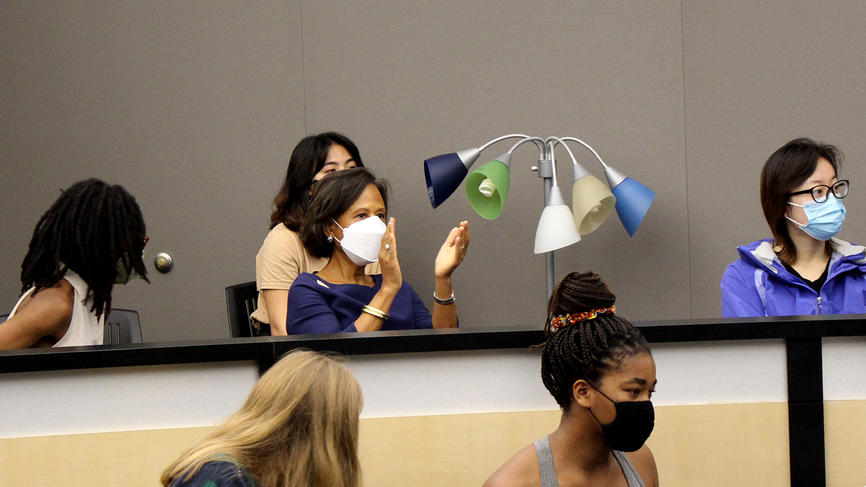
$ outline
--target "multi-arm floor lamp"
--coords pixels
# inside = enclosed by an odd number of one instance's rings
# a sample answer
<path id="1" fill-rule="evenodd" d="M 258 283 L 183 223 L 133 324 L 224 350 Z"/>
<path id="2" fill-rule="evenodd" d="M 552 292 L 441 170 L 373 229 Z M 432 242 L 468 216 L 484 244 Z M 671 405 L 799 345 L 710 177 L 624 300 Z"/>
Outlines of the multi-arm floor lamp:
<path id="1" fill-rule="evenodd" d="M 581 140 L 573 137 L 552 137 L 543 138 L 519 134 L 509 134 L 491 140 L 479 147 L 433 157 L 424 161 L 425 176 L 428 193 L 432 206 L 436 208 L 452 194 L 465 178 L 467 197 L 474 210 L 485 219 L 496 219 L 501 213 L 506 201 L 510 183 L 510 170 L 512 154 L 520 145 L 531 141 L 539 150 L 538 165 L 531 168 L 543 179 L 544 197 L 544 208 L 536 230 L 534 253 L 546 253 L 547 295 L 551 295 L 554 284 L 554 250 L 574 244 L 599 227 L 615 208 L 622 224 L 629 235 L 633 236 L 648 210 L 655 196 L 654 192 L 642 184 L 607 165 L 593 148 Z M 555 147 L 562 145 L 570 156 L 573 165 L 572 208 L 568 207 L 557 183 L 555 157 Z M 608 185 L 603 183 L 580 165 L 566 142 L 577 143 L 589 150 L 603 166 Z M 469 170 L 485 149 L 498 142 L 515 138 L 520 139 L 506 152 L 469 174 Z"/>

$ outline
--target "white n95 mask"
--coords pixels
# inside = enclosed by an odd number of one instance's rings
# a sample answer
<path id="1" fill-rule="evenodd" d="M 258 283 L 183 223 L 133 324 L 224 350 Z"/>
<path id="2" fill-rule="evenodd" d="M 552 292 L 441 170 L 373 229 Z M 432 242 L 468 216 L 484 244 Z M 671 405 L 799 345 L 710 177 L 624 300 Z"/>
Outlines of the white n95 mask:
<path id="1" fill-rule="evenodd" d="M 378 255 L 382 239 L 387 229 L 387 227 L 378 216 L 371 216 L 360 221 L 354 223 L 345 228 L 341 226 L 335 220 L 331 220 L 343 231 L 343 239 L 336 239 L 340 244 L 344 252 L 352 262 L 359 266 L 363 266 L 378 261 Z"/>

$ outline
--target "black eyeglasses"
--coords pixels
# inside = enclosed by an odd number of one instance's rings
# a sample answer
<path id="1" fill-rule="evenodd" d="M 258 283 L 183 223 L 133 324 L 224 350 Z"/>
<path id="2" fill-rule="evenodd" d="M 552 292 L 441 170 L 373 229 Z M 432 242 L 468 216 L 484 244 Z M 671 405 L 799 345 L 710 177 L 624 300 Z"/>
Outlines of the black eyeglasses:
<path id="1" fill-rule="evenodd" d="M 820 203 L 826 202 L 831 192 L 837 199 L 841 199 L 847 196 L 849 188 L 849 180 L 839 180 L 831 186 L 823 185 L 818 185 L 806 190 L 787 193 L 790 196 L 810 193 L 815 202 Z"/>

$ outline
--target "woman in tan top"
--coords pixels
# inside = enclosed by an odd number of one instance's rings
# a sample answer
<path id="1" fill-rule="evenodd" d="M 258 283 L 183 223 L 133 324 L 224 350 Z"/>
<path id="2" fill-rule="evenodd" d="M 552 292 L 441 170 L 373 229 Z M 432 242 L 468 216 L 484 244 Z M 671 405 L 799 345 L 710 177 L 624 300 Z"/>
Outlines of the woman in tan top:
<path id="1" fill-rule="evenodd" d="M 283 184 L 274 200 L 274 209 L 271 216 L 271 228 L 256 257 L 256 282 L 259 293 L 257 309 L 250 316 L 257 322 L 270 325 L 271 335 L 286 335 L 286 319 L 288 292 L 298 273 L 319 271 L 327 263 L 327 259 L 315 257 L 306 251 L 297 234 L 309 204 L 310 193 L 315 182 L 320 180 L 329 173 L 355 167 L 364 167 L 357 146 L 347 137 L 334 131 L 319 134 L 308 136 L 301 140 L 293 150 Z M 366 269 L 368 274 L 379 274 L 378 264 L 373 264 Z"/>

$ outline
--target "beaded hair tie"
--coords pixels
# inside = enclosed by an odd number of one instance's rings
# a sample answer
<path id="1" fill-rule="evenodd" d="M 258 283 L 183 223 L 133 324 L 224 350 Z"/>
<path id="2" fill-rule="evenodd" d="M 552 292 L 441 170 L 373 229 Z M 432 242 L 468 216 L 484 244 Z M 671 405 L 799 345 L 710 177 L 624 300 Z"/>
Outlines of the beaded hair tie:
<path id="1" fill-rule="evenodd" d="M 598 314 L 611 314 L 616 312 L 616 305 L 607 308 L 595 309 L 579 313 L 560 315 L 555 316 L 551 321 L 551 330 L 555 331 L 573 324 L 579 321 L 590 320 L 596 318 Z"/>

